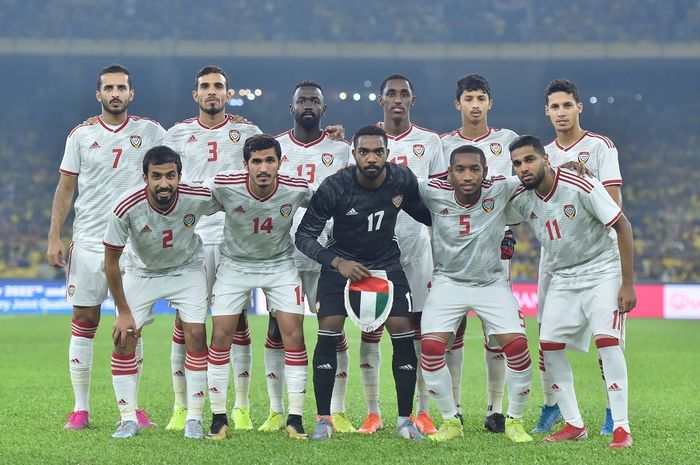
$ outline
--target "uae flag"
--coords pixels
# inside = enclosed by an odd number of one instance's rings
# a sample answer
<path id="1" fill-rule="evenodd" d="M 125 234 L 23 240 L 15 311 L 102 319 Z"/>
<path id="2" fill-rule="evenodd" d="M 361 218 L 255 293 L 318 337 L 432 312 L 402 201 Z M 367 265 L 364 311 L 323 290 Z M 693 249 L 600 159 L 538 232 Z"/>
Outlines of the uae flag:
<path id="1" fill-rule="evenodd" d="M 393 284 L 388 280 L 384 271 L 372 271 L 372 276 L 356 282 L 348 281 L 345 288 L 345 304 L 348 317 L 359 327 L 364 331 L 373 331 L 385 322 L 391 310 L 393 299 Z"/>

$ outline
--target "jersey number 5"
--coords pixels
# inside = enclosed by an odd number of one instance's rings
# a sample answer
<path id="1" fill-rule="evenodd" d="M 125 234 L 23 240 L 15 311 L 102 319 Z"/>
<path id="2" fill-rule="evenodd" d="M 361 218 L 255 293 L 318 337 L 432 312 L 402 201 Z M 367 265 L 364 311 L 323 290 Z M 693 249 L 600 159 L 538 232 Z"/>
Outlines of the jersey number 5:
<path id="1" fill-rule="evenodd" d="M 471 229 L 471 225 L 469 219 L 470 219 L 470 215 L 466 214 L 464 215 L 460 215 L 460 224 L 463 228 L 459 230 L 459 235 L 467 235 L 469 234 Z"/>

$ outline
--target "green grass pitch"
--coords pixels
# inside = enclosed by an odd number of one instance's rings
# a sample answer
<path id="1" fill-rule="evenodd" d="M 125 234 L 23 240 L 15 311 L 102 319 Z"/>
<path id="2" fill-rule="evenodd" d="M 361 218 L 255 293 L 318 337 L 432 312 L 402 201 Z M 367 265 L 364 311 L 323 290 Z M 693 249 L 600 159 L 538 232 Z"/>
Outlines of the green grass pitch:
<path id="1" fill-rule="evenodd" d="M 160 428 L 143 432 L 136 438 L 120 441 L 111 439 L 118 417 L 109 371 L 111 316 L 105 314 L 96 338 L 91 397 L 91 429 L 80 432 L 66 432 L 62 428 L 73 402 L 67 366 L 70 316 L 0 317 L 0 464 L 307 464 L 401 463 L 406 464 L 528 464 L 532 463 L 593 464 L 698 464 L 700 448 L 700 367 L 697 335 L 700 331 L 700 321 L 628 320 L 626 350 L 631 388 L 630 413 L 635 443 L 631 450 L 611 451 L 607 446 L 609 439 L 598 436 L 604 412 L 604 393 L 594 350 L 586 354 L 571 353 L 579 403 L 590 434 L 589 440 L 572 443 L 544 445 L 538 435 L 532 443 L 514 445 L 502 435 L 488 434 L 482 427 L 485 405 L 485 381 L 479 321 L 470 317 L 466 340 L 463 391 L 465 438 L 445 444 L 411 443 L 395 436 L 396 405 L 390 366 L 390 342 L 386 334 L 382 342 L 382 407 L 386 428 L 375 436 L 337 435 L 325 444 L 287 440 L 282 433 L 234 432 L 228 441 L 186 441 L 179 432 L 165 431 L 172 403 L 169 357 L 172 316 L 158 315 L 154 324 L 144 330 L 145 366 L 141 382 L 139 404 L 147 409 Z M 263 367 L 263 345 L 267 319 L 251 317 L 254 355 L 250 410 L 256 427 L 265 419 L 268 409 Z M 365 414 L 358 364 L 359 333 L 355 327 L 346 325 L 352 358 L 346 409 L 357 427 Z M 524 420 L 527 429 L 534 427 L 542 400 L 537 369 L 536 322 L 529 320 L 528 327 L 535 371 L 531 400 Z M 314 406 L 310 372 L 305 421 L 307 432 L 313 429 Z M 307 347 L 311 358 L 315 342 L 316 319 L 306 318 Z M 205 428 L 209 428 L 209 412 L 205 409 Z"/>

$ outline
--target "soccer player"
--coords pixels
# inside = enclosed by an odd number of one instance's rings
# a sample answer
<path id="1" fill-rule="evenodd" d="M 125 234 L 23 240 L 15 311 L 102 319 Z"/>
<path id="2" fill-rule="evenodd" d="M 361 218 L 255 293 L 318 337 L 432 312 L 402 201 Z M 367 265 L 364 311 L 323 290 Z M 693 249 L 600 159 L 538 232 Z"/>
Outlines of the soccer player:
<path id="1" fill-rule="evenodd" d="M 545 92 L 545 113 L 549 118 L 556 132 L 556 139 L 545 147 L 551 166 L 562 166 L 581 165 L 587 169 L 599 180 L 616 203 L 622 208 L 622 195 L 621 190 L 622 178 L 619 166 L 617 148 L 609 138 L 582 129 L 580 125 L 580 117 L 583 107 L 577 86 L 571 81 L 560 79 L 549 82 Z M 544 395 L 544 403 L 539 423 L 532 433 L 550 432 L 556 421 L 562 420 L 551 389 L 552 384 L 542 363 L 540 363 L 542 388 Z M 542 253 L 538 278 L 538 317 L 540 317 L 545 301 L 551 273 L 546 267 L 546 248 Z M 611 435 L 613 431 L 613 423 L 609 401 L 600 434 Z M 599 358 L 605 388 L 607 387 L 602 370 L 602 362 Z"/>
<path id="2" fill-rule="evenodd" d="M 486 178 L 488 171 L 486 157 L 481 149 L 472 145 L 462 145 L 451 152 L 449 164 L 449 182 L 434 180 L 419 185 L 421 197 L 431 213 L 433 224 L 432 246 L 436 263 L 431 290 L 423 312 L 422 365 L 426 382 L 444 420 L 437 434 L 431 435 L 430 439 L 441 442 L 463 436 L 462 426 L 453 394 L 453 381 L 445 358 L 447 346 L 469 310 L 474 310 L 482 322 L 486 341 L 494 341 L 504 351 L 508 367 L 505 376 L 509 394 L 508 417 L 505 421 L 505 436 L 516 442 L 527 442 L 533 440 L 523 429 L 522 418 L 529 397 L 532 374 L 531 362 L 522 314 L 510 288 L 510 283 L 503 269 L 500 249 L 501 235 L 507 223 L 508 203 L 512 194 L 521 185 L 517 178 L 500 176 Z"/>
<path id="3" fill-rule="evenodd" d="M 206 182 L 225 209 L 224 240 L 220 247 L 221 258 L 212 294 L 212 312 L 213 328 L 208 363 L 209 396 L 213 418 L 209 435 L 210 439 L 224 439 L 228 431 L 226 401 L 229 378 L 229 353 L 238 319 L 252 289 L 261 287 L 266 296 L 269 310 L 277 320 L 285 354 L 284 377 L 287 383 L 289 410 L 286 422 L 286 434 L 293 439 L 307 439 L 302 422 L 308 363 L 303 334 L 304 310 L 301 283 L 293 258 L 294 246 L 289 232 L 297 208 L 307 206 L 312 193 L 306 180 L 278 174 L 282 154 L 279 142 L 270 135 L 255 135 L 246 141 L 243 149 L 244 163 L 247 171 L 224 171 Z"/>
<path id="4" fill-rule="evenodd" d="M 187 351 L 185 365 L 188 408 L 184 437 L 196 439 L 203 439 L 202 416 L 206 386 L 207 353 L 205 331 L 207 304 L 206 280 L 203 267 L 202 241 L 193 228 L 202 217 L 219 211 L 222 205 L 214 199 L 209 189 L 180 183 L 182 167 L 179 155 L 167 146 L 157 146 L 150 149 L 143 159 L 143 178 L 147 186 L 131 188 L 117 201 L 110 215 L 104 239 L 105 269 L 109 286 L 117 308 L 117 315 L 113 330 L 114 347 L 111 362 L 113 384 L 121 417 L 120 424 L 112 438 L 125 438 L 135 436 L 139 431 L 135 410 L 137 394 L 136 341 L 144 325 L 153 322 L 152 307 L 158 300 L 167 299 L 179 308 Z M 127 253 L 127 270 L 122 280 L 119 261 L 128 239 L 130 246 Z"/>
<path id="5" fill-rule="evenodd" d="M 565 348 L 587 352 L 593 334 L 606 381 L 614 427 L 610 448 L 626 448 L 632 445 L 628 416 L 628 382 L 625 358 L 620 346 L 625 314 L 634 308 L 636 299 L 633 283 L 633 240 L 631 227 L 619 206 L 606 191 L 602 183 L 594 178 L 581 178 L 561 168 L 553 169 L 548 163 L 548 156 L 539 139 L 533 136 L 521 136 L 509 145 L 515 172 L 524 185 L 514 194 L 511 204 L 523 220 L 527 221 L 546 253 L 541 260 L 551 276 L 541 317 L 540 347 L 554 396 L 566 423 L 562 429 L 543 440 L 549 442 L 583 439 L 588 435 L 575 398 L 572 370 L 565 355 Z M 615 229 L 617 240 L 609 234 L 609 228 Z"/>
<path id="6" fill-rule="evenodd" d="M 435 132 L 413 124 L 410 119 L 410 111 L 415 102 L 415 97 L 412 84 L 407 77 L 397 74 L 388 76 L 381 84 L 379 102 L 383 110 L 383 122 L 377 124 L 386 131 L 388 139 L 389 161 L 409 168 L 419 180 L 446 176 L 446 166 L 439 137 Z M 420 358 L 420 316 L 429 288 L 433 265 L 428 229 L 404 212 L 399 212 L 396 228 L 396 234 L 401 252 L 401 262 L 410 286 L 413 299 L 412 313 L 414 332 L 414 342 L 416 353 Z M 380 328 L 372 333 L 363 333 L 360 351 L 360 365 L 368 415 L 358 432 L 369 434 L 373 433 L 383 426 L 379 405 L 380 339 L 384 328 Z M 429 395 L 418 366 L 417 377 L 418 402 L 415 423 L 422 434 L 434 434 L 436 430 L 428 412 Z"/>
<path id="7" fill-rule="evenodd" d="M 281 173 L 304 178 L 311 184 L 319 184 L 330 175 L 347 166 L 350 153 L 349 144 L 343 140 L 332 140 L 320 126 L 321 121 L 326 109 L 325 101 L 321 85 L 311 81 L 302 81 L 295 86 L 290 109 L 294 124 L 293 128 L 277 136 L 282 152 Z M 267 420 L 259 427 L 259 431 L 274 431 L 284 428 L 283 403 L 284 373 L 284 354 L 282 341 L 276 321 L 271 314 L 265 348 L 266 378 L 270 403 L 270 412 Z M 351 432 L 355 430 L 345 412 L 345 395 L 347 387 L 349 367 L 349 355 L 347 342 L 343 334 L 337 348 L 338 363 L 331 407 L 335 432 Z M 302 281 L 302 290 L 311 311 L 315 311 L 318 279 L 321 266 L 295 249 L 294 260 Z M 292 238 L 306 210 L 300 207 L 296 212 L 291 232 Z M 322 234 L 322 242 L 326 243 L 330 222 Z"/>
<path id="8" fill-rule="evenodd" d="M 175 124 L 168 131 L 163 142 L 181 154 L 183 167 L 183 179 L 190 182 L 200 183 L 224 170 L 243 170 L 243 146 L 248 138 L 261 132 L 257 126 L 239 121 L 226 112 L 226 105 L 232 95 L 227 74 L 221 67 L 210 65 L 202 68 L 196 75 L 192 97 L 199 107 L 199 115 Z M 245 310 L 241 315 L 234 335 L 230 358 L 234 379 L 236 396 L 232 414 L 235 429 L 248 430 L 253 428 L 250 416 L 249 392 L 252 367 L 251 340 Z M 182 430 L 187 415 L 186 390 L 184 376 L 185 348 L 180 319 L 176 318 L 171 348 L 171 368 L 175 398 L 172 417 L 165 429 Z M 196 231 L 203 240 L 208 291 L 210 296 L 214 281 L 214 276 L 219 263 L 219 245 L 223 242 L 224 213 L 220 212 L 199 222 Z"/>
<path id="9" fill-rule="evenodd" d="M 387 147 L 388 139 L 384 130 L 375 126 L 366 126 L 356 132 L 353 139 L 355 165 L 328 177 L 318 189 L 296 233 L 296 244 L 299 250 L 322 265 L 318 286 L 318 339 L 313 358 L 314 388 L 318 417 L 312 440 L 328 440 L 333 433 L 330 405 L 337 364 L 336 348 L 342 333 L 347 310 L 345 300 L 349 300 L 350 285 L 360 290 L 364 279 L 371 276 L 369 269 L 384 276 L 380 281 L 391 309 L 385 324 L 390 333 L 394 350 L 392 364 L 398 403 L 397 434 L 408 439 L 422 441 L 423 437 L 410 420 L 415 387 L 417 359 L 412 341 L 413 335 L 411 320 L 411 292 L 400 262 L 400 251 L 395 238 L 395 227 L 399 211 L 404 210 L 423 224 L 430 224 L 430 216 L 418 196 L 416 176 L 406 167 L 386 162 L 391 155 Z M 333 229 L 325 248 L 317 241 L 332 217 Z M 388 280 L 393 286 L 393 301 L 388 289 Z"/>
<path id="10" fill-rule="evenodd" d="M 461 116 L 461 127 L 449 133 L 441 135 L 445 158 L 448 160 L 453 150 L 465 144 L 475 145 L 485 153 L 489 175 L 494 176 L 512 176 L 512 166 L 507 146 L 517 137 L 516 133 L 508 129 L 491 128 L 488 123 L 488 113 L 493 105 L 490 84 L 482 75 L 468 75 L 457 81 L 455 107 Z M 506 361 L 502 348 L 490 346 L 486 341 L 484 347 L 484 357 L 487 379 L 487 411 L 484 425 L 487 430 L 497 433 L 505 432 L 505 417 L 502 412 L 506 371 Z M 452 347 L 447 351 L 446 362 L 452 376 L 454 397 L 458 413 L 461 419 L 461 387 L 463 356 L 463 340 L 466 324 L 466 319 L 459 325 Z M 512 231 L 507 227 L 501 245 L 504 277 L 510 282 L 510 259 L 513 255 L 515 243 Z"/>
<path id="11" fill-rule="evenodd" d="M 68 134 L 60 170 L 60 176 L 53 203 L 48 241 L 47 258 L 51 266 L 63 268 L 67 265 L 66 282 L 66 299 L 73 307 L 69 353 L 69 366 L 75 401 L 73 412 L 69 415 L 65 429 L 80 430 L 89 426 L 89 399 L 94 337 L 100 320 L 100 306 L 107 297 L 108 289 L 104 266 L 104 247 L 102 243 L 110 209 L 116 200 L 126 190 L 141 183 L 142 156 L 148 149 L 161 143 L 166 132 L 156 121 L 127 114 L 127 109 L 134 97 L 130 72 L 123 65 L 113 64 L 101 69 L 97 82 L 96 98 L 102 108 L 95 125 L 79 125 Z M 73 240 L 66 255 L 60 233 L 71 206 L 76 184 L 78 188 L 73 229 Z M 145 411 L 138 409 L 136 413 L 141 429 L 156 425 L 149 420 Z M 143 360 L 142 342 L 140 338 L 136 348 L 137 367 L 140 373 Z"/>

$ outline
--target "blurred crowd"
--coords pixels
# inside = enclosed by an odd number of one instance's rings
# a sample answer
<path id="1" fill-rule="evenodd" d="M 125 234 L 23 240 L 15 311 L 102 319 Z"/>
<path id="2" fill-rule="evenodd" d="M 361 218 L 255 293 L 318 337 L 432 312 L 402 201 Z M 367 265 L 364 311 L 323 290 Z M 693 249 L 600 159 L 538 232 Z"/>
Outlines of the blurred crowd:
<path id="1" fill-rule="evenodd" d="M 592 0 L 585 2 L 506 0 L 445 0 L 434 2 L 411 0 L 399 2 L 385 0 L 376 2 L 332 0 L 321 2 L 306 0 L 289 1 L 285 0 L 234 0 L 207 5 L 183 0 L 172 0 L 166 4 L 157 0 L 124 0 L 117 2 L 82 0 L 0 0 L 0 21 L 3 36 L 16 38 L 121 39 L 125 37 L 144 40 L 173 39 L 256 41 L 395 42 L 403 43 L 502 42 L 565 42 L 696 41 L 700 39 L 700 0 Z M 26 27 L 27 23 L 42 27 Z"/>

